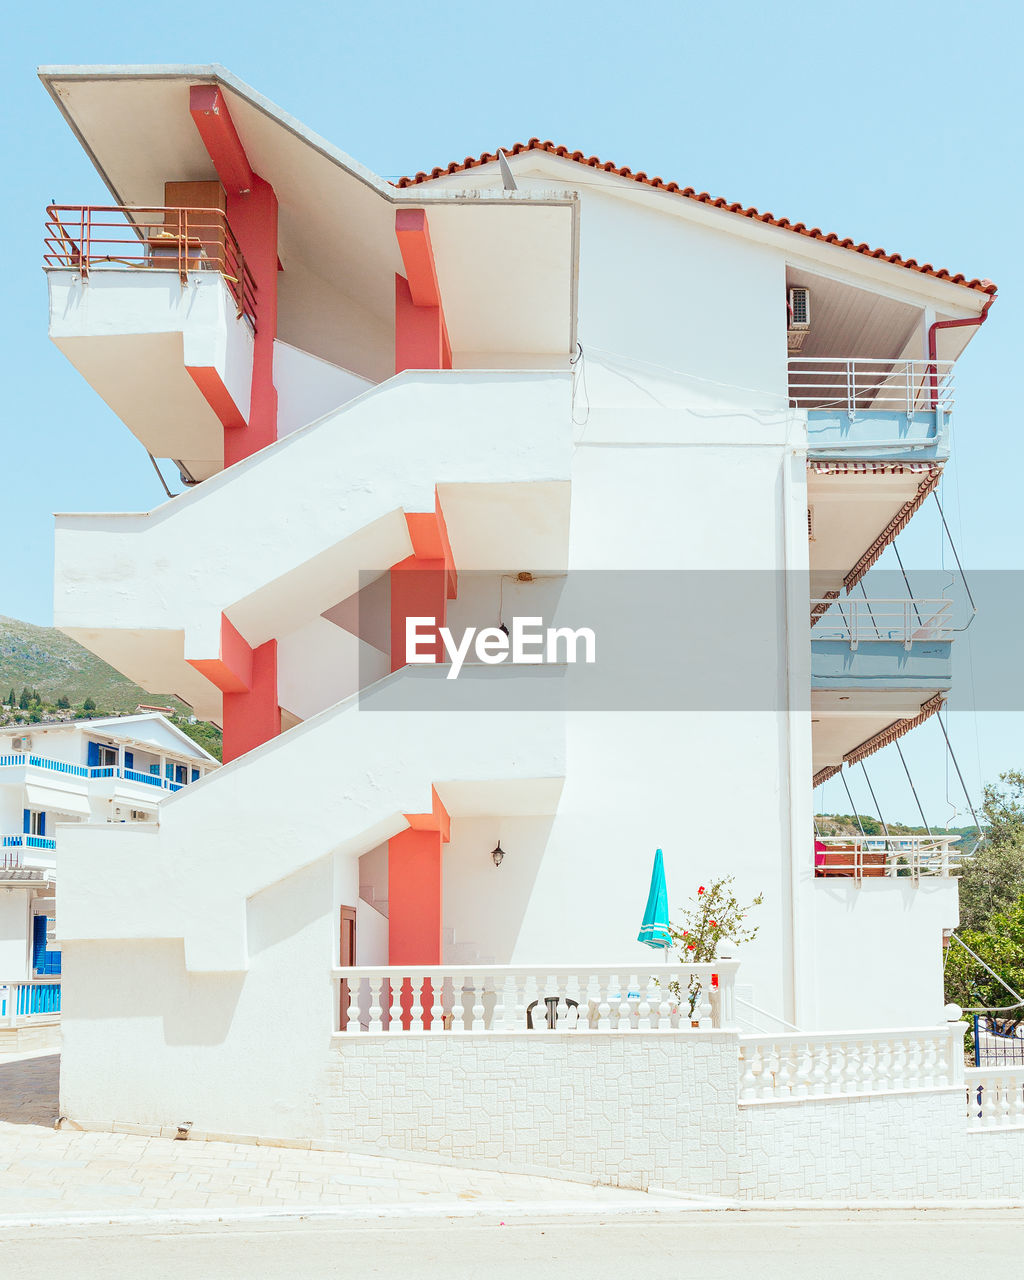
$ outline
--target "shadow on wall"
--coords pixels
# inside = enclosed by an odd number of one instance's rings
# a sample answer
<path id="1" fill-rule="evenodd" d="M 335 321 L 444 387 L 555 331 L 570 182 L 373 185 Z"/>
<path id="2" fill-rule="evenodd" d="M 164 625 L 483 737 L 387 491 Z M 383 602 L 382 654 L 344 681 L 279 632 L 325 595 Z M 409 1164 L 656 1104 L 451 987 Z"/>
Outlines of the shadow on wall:
<path id="1" fill-rule="evenodd" d="M 65 1013 L 73 1011 L 74 1022 L 143 1020 L 162 1017 L 164 1043 L 171 1045 L 214 1046 L 223 1044 L 228 1035 L 247 974 L 243 973 L 191 973 L 185 970 L 183 939 L 121 940 L 111 941 L 84 941 L 64 944 L 62 981 Z"/>

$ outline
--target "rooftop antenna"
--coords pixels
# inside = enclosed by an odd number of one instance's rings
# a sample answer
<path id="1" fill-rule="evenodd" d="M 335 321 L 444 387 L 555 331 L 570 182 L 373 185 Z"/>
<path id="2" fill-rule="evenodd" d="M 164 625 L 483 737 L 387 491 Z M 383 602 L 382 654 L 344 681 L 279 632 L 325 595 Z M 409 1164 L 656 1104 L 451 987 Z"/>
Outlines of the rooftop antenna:
<path id="1" fill-rule="evenodd" d="M 497 149 L 497 157 L 499 168 L 501 174 L 503 186 L 506 191 L 516 191 L 518 188 L 511 169 L 505 154 L 501 149 Z"/>

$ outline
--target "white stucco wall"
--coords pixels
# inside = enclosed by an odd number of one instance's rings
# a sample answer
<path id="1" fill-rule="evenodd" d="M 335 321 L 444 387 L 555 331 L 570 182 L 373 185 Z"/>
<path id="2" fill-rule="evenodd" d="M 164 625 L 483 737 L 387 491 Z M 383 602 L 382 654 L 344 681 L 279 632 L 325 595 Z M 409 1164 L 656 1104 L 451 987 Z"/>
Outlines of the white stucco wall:
<path id="1" fill-rule="evenodd" d="M 861 881 L 813 877 L 804 881 L 805 926 L 813 939 L 809 950 L 814 987 L 814 1026 L 824 1030 L 848 1026 L 899 1027 L 916 1017 L 924 1024 L 940 1023 L 944 1004 L 942 930 L 955 928 L 959 921 L 957 880 L 938 877 L 865 879 Z"/>
<path id="2" fill-rule="evenodd" d="M 26 888 L 18 887 L 7 891 L 0 888 L 0 981 L 22 979 L 27 976 L 30 959 L 29 944 L 31 929 L 30 904 L 31 894 Z"/>
<path id="3" fill-rule="evenodd" d="M 371 381 L 307 352 L 277 340 L 274 344 L 274 363 L 273 376 L 278 398 L 278 438 L 282 437 L 316 420 L 358 396 L 375 384 Z"/>

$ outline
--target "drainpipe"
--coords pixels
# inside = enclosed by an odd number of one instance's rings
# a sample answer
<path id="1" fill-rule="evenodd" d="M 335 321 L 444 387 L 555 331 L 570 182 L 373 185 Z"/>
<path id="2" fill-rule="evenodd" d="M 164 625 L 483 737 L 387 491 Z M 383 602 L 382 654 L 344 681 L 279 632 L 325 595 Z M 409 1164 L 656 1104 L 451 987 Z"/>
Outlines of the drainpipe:
<path id="1" fill-rule="evenodd" d="M 993 292 L 988 297 L 978 317 L 954 320 L 933 322 L 928 331 L 928 348 L 931 409 L 937 409 L 937 330 L 970 326 L 979 326 L 985 322 L 989 310 L 997 295 Z"/>

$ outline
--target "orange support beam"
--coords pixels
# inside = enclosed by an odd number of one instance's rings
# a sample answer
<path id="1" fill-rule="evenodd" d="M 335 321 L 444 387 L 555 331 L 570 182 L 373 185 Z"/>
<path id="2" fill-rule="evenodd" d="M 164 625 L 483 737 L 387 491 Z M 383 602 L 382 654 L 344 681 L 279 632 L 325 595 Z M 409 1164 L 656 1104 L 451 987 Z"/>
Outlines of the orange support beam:
<path id="1" fill-rule="evenodd" d="M 224 463 L 226 468 L 265 447 L 277 439 L 277 394 L 273 379 L 273 349 L 277 327 L 278 203 L 273 187 L 253 171 L 232 119 L 220 85 L 195 85 L 190 88 L 190 113 L 225 191 L 227 220 L 235 235 L 242 256 L 255 282 L 255 329 L 249 419 L 247 424 L 231 411 L 231 406 L 217 393 L 211 402 L 224 424 Z M 199 383 L 208 400 L 207 390 Z"/>
<path id="2" fill-rule="evenodd" d="M 223 694 L 223 763 L 231 761 L 278 735 L 281 729 L 281 715 L 278 700 L 277 642 L 275 638 L 252 650 L 252 678 L 250 690 L 244 692 Z"/>
<path id="3" fill-rule="evenodd" d="M 430 814 L 405 815 L 411 827 L 389 840 L 388 883 L 389 936 L 388 965 L 438 965 L 442 963 L 443 922 L 442 917 L 443 888 L 442 847 L 450 838 L 450 818 L 432 787 L 432 810 Z"/>
<path id="4" fill-rule="evenodd" d="M 395 346 L 396 374 L 408 368 L 451 369 L 452 361 L 440 290 L 425 211 L 421 209 L 401 209 L 396 212 L 396 232 L 406 276 L 396 275 Z"/>
<path id="5" fill-rule="evenodd" d="M 277 687 L 277 640 L 270 640 L 254 650 L 222 613 L 221 622 L 220 651 L 216 659 L 187 659 L 191 665 L 214 684 L 223 694 L 223 760 L 226 764 L 280 733 L 280 712 Z"/>
<path id="6" fill-rule="evenodd" d="M 421 643 L 420 652 L 432 652 L 435 663 L 443 659 L 443 645 L 436 630 L 445 624 L 447 601 L 457 596 L 457 574 L 440 502 L 435 492 L 435 511 L 431 513 L 407 513 L 406 520 L 415 553 L 392 567 L 390 578 L 390 637 L 391 671 L 397 670 L 407 664 L 406 641 L 406 620 L 410 617 L 428 617 L 435 619 L 435 635 L 433 644 Z"/>

